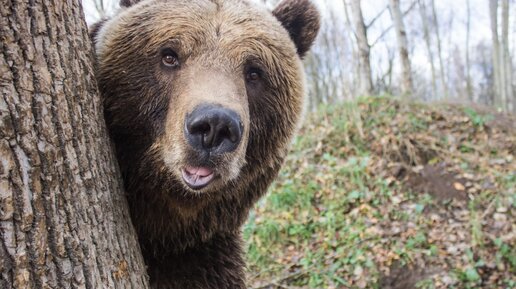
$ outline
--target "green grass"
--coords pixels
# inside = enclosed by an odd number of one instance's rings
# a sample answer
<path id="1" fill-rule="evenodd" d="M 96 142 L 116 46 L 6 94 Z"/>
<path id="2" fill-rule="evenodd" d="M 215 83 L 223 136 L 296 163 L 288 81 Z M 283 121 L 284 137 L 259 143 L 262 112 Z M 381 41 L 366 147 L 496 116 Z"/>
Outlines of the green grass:
<path id="1" fill-rule="evenodd" d="M 269 284 L 271 289 L 283 286 L 306 286 L 310 288 L 379 288 L 393 266 L 418 266 L 422 263 L 442 270 L 430 277 L 426 276 L 414 284 L 415 288 L 476 288 L 496 272 L 497 279 L 488 288 L 508 288 L 513 285 L 516 271 L 514 241 L 503 241 L 507 228 L 497 231 L 492 228 L 493 213 L 507 206 L 503 216 L 508 223 L 516 220 L 512 214 L 516 201 L 516 182 L 514 161 L 510 160 L 499 168 L 487 165 L 495 148 L 497 157 L 510 157 L 505 147 L 490 148 L 484 139 L 484 128 L 492 116 L 486 116 L 469 109 L 454 109 L 432 108 L 419 104 L 410 104 L 383 97 L 372 97 L 332 107 L 322 107 L 308 118 L 301 132 L 294 140 L 293 147 L 277 180 L 271 187 L 268 194 L 251 214 L 242 232 L 246 243 L 250 284 Z M 494 183 L 493 188 L 480 189 L 468 195 L 470 200 L 464 203 L 442 202 L 424 193 L 413 191 L 404 184 L 404 179 L 391 176 L 392 168 L 400 164 L 411 170 L 425 164 L 432 165 L 446 161 L 449 167 L 475 176 L 474 183 L 484 184 L 487 179 Z M 453 279 L 453 283 L 439 287 L 435 281 L 440 278 Z M 447 252 L 451 246 L 457 246 L 462 252 L 455 256 Z M 449 219 L 456 223 L 457 231 L 451 230 Z M 455 145 L 455 155 L 448 154 L 450 145 Z M 468 214 L 462 220 L 459 214 Z M 443 116 L 441 111 L 451 111 Z"/>

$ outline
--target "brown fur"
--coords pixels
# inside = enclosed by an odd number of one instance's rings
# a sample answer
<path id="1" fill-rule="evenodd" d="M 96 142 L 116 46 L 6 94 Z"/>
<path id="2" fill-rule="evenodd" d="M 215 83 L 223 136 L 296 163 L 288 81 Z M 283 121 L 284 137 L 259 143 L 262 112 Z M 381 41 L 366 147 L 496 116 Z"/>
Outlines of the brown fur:
<path id="1" fill-rule="evenodd" d="M 309 1 L 285 0 L 271 13 L 246 1 L 232 0 L 209 1 L 205 0 L 149 0 L 134 4 L 134 0 L 121 1 L 122 6 L 128 7 L 113 18 L 95 27 L 93 35 L 97 47 L 99 88 L 104 99 L 106 121 L 117 150 L 117 155 L 123 175 L 134 224 L 137 230 L 153 288 L 245 288 L 241 247 L 240 227 L 244 222 L 252 205 L 264 194 L 279 170 L 301 116 L 304 91 L 304 77 L 300 57 L 306 53 L 315 37 L 319 27 L 318 13 Z M 243 137 L 235 150 L 218 156 L 203 155 L 193 149 L 185 139 L 184 132 L 185 117 L 196 107 L 206 103 L 231 109 L 239 115 L 243 129 Z M 181 179 L 181 168 L 188 166 L 209 166 L 215 170 L 217 178 L 205 188 L 193 191 Z M 160 51 L 164 49 L 173 49 L 177 54 L 180 66 L 174 69 L 162 67 Z M 257 82 L 246 81 L 246 70 L 260 68 L 261 77 Z"/>

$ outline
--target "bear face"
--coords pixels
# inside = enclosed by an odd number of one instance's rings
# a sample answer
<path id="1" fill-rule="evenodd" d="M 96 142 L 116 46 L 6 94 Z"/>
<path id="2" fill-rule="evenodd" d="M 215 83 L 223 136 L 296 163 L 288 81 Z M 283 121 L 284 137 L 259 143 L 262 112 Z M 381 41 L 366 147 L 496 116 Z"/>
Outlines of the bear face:
<path id="1" fill-rule="evenodd" d="M 263 8 L 244 0 L 150 0 L 140 1 L 122 0 L 121 5 L 126 7 L 117 15 L 96 25 L 92 30 L 98 60 L 97 77 L 100 91 L 103 98 L 106 122 L 115 147 L 128 196 L 133 222 L 139 234 L 143 251 L 156 256 L 168 252 L 180 253 L 222 234 L 235 234 L 246 218 L 250 208 L 264 192 L 277 174 L 301 118 L 305 91 L 301 59 L 313 42 L 319 27 L 319 15 L 313 4 L 306 0 L 285 0 L 271 13 Z"/>

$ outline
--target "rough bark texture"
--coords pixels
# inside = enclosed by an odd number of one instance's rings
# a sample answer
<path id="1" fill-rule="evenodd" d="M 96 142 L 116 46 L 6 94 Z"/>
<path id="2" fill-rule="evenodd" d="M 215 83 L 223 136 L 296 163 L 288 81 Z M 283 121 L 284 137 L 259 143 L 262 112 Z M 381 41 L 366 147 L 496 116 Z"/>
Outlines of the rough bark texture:
<path id="1" fill-rule="evenodd" d="M 102 110 L 93 75 L 91 44 L 79 1 L 4 0 L 0 6 L 0 140 L 0 288 L 147 288 L 147 277 L 136 237 L 132 227 L 115 160 L 108 139 L 102 115 Z"/>
<path id="2" fill-rule="evenodd" d="M 359 94 L 364 95 L 372 95 L 373 93 L 372 75 L 370 61 L 370 46 L 368 42 L 367 33 L 367 29 L 363 17 L 360 0 L 351 0 L 351 9 L 352 13 L 353 21 L 355 25 L 357 42 L 359 50 L 359 65 L 360 83 Z"/>
<path id="3" fill-rule="evenodd" d="M 401 61 L 402 69 L 402 94 L 407 95 L 412 93 L 412 80 L 411 65 L 409 57 L 408 46 L 408 42 L 402 14 L 399 0 L 390 0 L 390 6 L 391 14 L 394 25 L 396 32 L 396 40 L 397 38 L 399 56 Z"/>

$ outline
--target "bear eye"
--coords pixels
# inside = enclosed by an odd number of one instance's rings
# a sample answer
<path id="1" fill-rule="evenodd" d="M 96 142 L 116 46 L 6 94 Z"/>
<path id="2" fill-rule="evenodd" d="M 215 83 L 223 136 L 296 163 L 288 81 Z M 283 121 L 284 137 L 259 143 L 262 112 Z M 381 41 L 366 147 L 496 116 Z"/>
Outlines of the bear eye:
<path id="1" fill-rule="evenodd" d="M 165 49 L 162 53 L 162 62 L 166 67 L 175 68 L 179 66 L 179 60 L 177 55 L 173 50 L 169 49 Z"/>
<path id="2" fill-rule="evenodd" d="M 262 72 L 260 69 L 256 68 L 251 68 L 247 71 L 246 76 L 246 80 L 249 82 L 255 82 L 261 79 L 262 77 Z"/>

